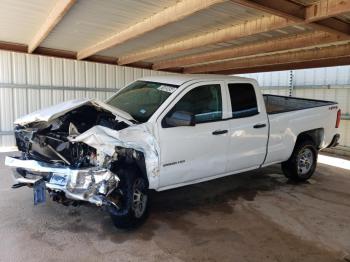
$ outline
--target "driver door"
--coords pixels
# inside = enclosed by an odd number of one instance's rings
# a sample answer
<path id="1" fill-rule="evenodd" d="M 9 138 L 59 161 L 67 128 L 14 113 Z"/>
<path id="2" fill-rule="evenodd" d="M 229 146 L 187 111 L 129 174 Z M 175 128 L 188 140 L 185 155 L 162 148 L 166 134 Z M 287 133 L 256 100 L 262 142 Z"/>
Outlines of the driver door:
<path id="1" fill-rule="evenodd" d="M 199 83 L 195 84 L 185 90 L 173 101 L 158 119 L 158 132 L 160 146 L 161 150 L 160 155 L 161 162 L 160 177 L 160 187 L 171 187 L 222 174 L 226 172 L 226 165 L 229 140 L 228 133 L 229 125 L 228 121 L 223 121 L 223 112 L 227 111 L 226 92 L 224 83 L 220 81 L 211 81 L 213 82 Z M 166 125 L 165 118 L 170 116 L 175 112 L 182 112 L 193 113 L 195 120 L 195 126 L 182 126 L 170 127 Z"/>

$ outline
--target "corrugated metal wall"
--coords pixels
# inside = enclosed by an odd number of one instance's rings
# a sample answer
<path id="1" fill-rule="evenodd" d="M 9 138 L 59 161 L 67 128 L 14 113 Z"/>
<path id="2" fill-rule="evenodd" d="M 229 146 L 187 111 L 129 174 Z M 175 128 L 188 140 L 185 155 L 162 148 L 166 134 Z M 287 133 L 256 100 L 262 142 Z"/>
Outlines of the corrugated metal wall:
<path id="1" fill-rule="evenodd" d="M 6 147 L 15 145 L 12 133 L 13 121 L 20 116 L 65 100 L 87 97 L 103 100 L 128 83 L 143 76 L 164 74 L 168 73 L 148 70 L 95 63 L 12 52 L 0 51 L 0 147 Z M 294 96 L 337 101 L 340 105 L 344 118 L 349 118 L 350 114 L 350 66 L 328 68 L 297 70 L 293 71 Z M 269 93 L 283 95 L 289 95 L 290 71 L 249 74 L 243 76 L 257 79 L 262 88 L 264 93 Z M 350 147 L 350 120 L 343 120 L 341 124 L 341 145 Z"/>
<path id="2" fill-rule="evenodd" d="M 339 67 L 319 68 L 314 69 L 292 70 L 292 79 L 293 89 L 292 96 L 316 99 L 336 101 L 338 102 L 342 111 L 343 118 L 341 122 L 340 129 L 341 138 L 340 145 L 350 147 L 350 70 L 350 66 L 337 66 Z M 289 90 L 291 75 L 291 71 L 280 71 L 278 72 L 257 73 L 251 74 L 245 74 L 241 76 L 256 78 L 262 89 L 263 93 L 282 95 L 289 95 Z"/>
<path id="3" fill-rule="evenodd" d="M 0 147 L 7 147 L 14 146 L 15 142 L 12 134 L 13 126 L 13 121 L 18 117 L 42 108 L 67 100 L 78 98 L 89 97 L 103 100 L 110 96 L 118 89 L 140 77 L 152 75 L 169 74 L 169 73 L 119 66 L 57 58 L 5 51 L 0 51 Z"/>
<path id="4" fill-rule="evenodd" d="M 335 67 L 318 68 L 310 69 L 293 70 L 293 74 L 294 84 L 297 86 L 319 86 L 326 85 L 324 86 L 333 85 L 350 85 L 350 66 L 339 66 Z M 249 77 L 257 79 L 260 84 L 264 87 L 281 87 L 289 85 L 289 79 L 290 71 L 279 71 L 275 72 L 269 72 L 261 73 L 245 74 L 241 76 Z"/>

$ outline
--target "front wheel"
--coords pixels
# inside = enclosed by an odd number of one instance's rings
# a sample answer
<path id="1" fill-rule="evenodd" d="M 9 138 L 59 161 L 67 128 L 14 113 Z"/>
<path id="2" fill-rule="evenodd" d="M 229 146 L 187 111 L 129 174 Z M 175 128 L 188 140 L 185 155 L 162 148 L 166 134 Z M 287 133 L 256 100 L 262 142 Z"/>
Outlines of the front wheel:
<path id="1" fill-rule="evenodd" d="M 286 161 L 282 163 L 282 170 L 286 177 L 292 180 L 301 182 L 309 179 L 313 174 L 316 168 L 318 152 L 315 145 L 312 141 L 307 140 L 303 141 L 297 143 L 290 158 Z"/>
<path id="2" fill-rule="evenodd" d="M 118 175 L 120 178 L 120 187 L 121 195 L 118 196 L 119 201 L 116 203 L 119 208 L 118 210 L 114 209 L 109 210 L 110 215 L 114 225 L 118 228 L 128 229 L 136 227 L 141 224 L 146 220 L 148 213 L 149 200 L 148 189 L 148 185 L 146 179 L 140 175 L 137 169 L 131 167 L 129 168 L 121 169 L 118 171 Z"/>

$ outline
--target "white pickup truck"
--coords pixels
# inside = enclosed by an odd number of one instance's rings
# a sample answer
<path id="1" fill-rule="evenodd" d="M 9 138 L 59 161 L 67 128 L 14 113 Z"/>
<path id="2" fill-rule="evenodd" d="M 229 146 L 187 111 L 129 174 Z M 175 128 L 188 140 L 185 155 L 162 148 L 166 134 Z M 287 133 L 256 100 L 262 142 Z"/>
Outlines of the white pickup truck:
<path id="1" fill-rule="evenodd" d="M 21 156 L 5 158 L 6 164 L 14 169 L 15 183 L 12 188 L 29 186 L 34 188 L 34 204 L 44 202 L 47 190 L 53 200 L 67 205 L 88 202 L 104 207 L 110 214 L 115 225 L 124 228 L 136 226 L 146 219 L 148 208 L 148 190 L 159 191 L 196 183 L 263 167 L 282 162 L 282 171 L 291 180 L 306 181 L 315 172 L 318 150 L 337 145 L 339 138 L 337 130 L 341 118 L 337 103 L 333 102 L 271 95 L 262 95 L 255 80 L 246 78 L 212 75 L 173 75 L 167 76 L 147 77 L 131 83 L 104 102 L 88 99 L 73 100 L 27 115 L 15 121 L 15 137 Z"/>

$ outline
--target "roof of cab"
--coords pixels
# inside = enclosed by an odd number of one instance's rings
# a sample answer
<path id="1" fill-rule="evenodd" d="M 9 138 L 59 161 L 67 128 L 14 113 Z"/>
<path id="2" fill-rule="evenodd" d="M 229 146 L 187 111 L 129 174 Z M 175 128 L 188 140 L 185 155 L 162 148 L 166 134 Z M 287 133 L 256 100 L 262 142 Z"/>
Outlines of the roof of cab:
<path id="1" fill-rule="evenodd" d="M 201 80 L 237 80 L 243 80 L 241 81 L 253 80 L 253 79 L 241 77 L 233 76 L 222 75 L 208 74 L 170 74 L 172 75 L 158 76 L 152 76 L 144 77 L 138 80 L 140 80 L 153 82 L 157 82 L 166 84 L 175 85 L 179 86 L 185 83 L 190 81 Z"/>

